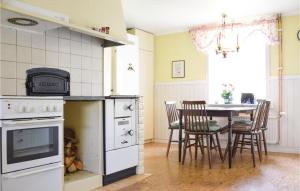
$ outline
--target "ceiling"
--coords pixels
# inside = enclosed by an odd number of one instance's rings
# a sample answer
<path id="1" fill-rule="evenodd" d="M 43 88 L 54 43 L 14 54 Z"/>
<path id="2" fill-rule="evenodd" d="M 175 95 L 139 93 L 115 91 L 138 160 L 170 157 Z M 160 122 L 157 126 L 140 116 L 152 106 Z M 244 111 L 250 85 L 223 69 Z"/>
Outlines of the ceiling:
<path id="1" fill-rule="evenodd" d="M 152 33 L 157 35 L 189 30 L 188 29 L 193 26 L 207 23 L 220 22 L 222 13 L 226 13 L 229 19 L 241 18 L 259 15 L 263 15 L 281 13 L 284 15 L 300 14 L 300 0 L 122 0 L 125 19 L 128 28 L 138 28 Z"/>

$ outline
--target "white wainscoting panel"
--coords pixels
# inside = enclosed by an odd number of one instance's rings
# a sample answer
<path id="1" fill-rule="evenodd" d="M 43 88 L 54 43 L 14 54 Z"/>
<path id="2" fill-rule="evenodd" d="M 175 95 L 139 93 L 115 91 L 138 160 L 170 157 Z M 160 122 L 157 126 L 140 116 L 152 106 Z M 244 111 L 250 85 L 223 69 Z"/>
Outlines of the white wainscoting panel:
<path id="1" fill-rule="evenodd" d="M 155 112 L 154 117 L 155 115 L 155 127 L 154 132 L 156 141 L 163 141 L 168 139 L 169 134 L 167 117 L 164 101 L 170 101 L 175 100 L 173 101 L 190 100 L 206 100 L 208 94 L 207 89 L 207 85 L 206 81 L 190 81 L 188 82 L 166 83 L 162 83 L 156 84 L 155 89 Z M 178 137 L 176 131 L 173 136 L 174 138 Z"/>
<path id="2" fill-rule="evenodd" d="M 270 144 L 274 144 L 270 150 L 276 150 L 276 147 L 285 148 L 287 152 L 296 151 L 294 152 L 299 152 L 300 148 L 300 119 L 298 119 L 300 116 L 300 76 L 291 76 L 283 78 L 283 111 L 284 113 L 281 117 L 281 122 L 280 129 L 278 129 L 278 117 L 279 119 L 278 110 L 278 78 L 270 78 L 268 83 L 267 96 L 270 101 L 271 99 L 271 107 L 268 125 L 268 129 L 266 134 L 267 142 Z M 169 134 L 167 119 L 165 108 L 164 101 L 171 100 L 177 101 L 184 100 L 200 100 L 202 99 L 207 100 L 208 93 L 207 82 L 205 81 L 190 81 L 188 82 L 166 83 L 157 83 L 155 87 L 155 141 L 160 142 L 166 142 L 168 138 Z M 218 119 L 221 124 L 226 123 L 226 119 Z M 174 139 L 179 135 L 174 132 Z M 225 139 L 225 136 L 221 136 L 221 139 Z M 279 150 L 284 152 L 284 149 Z"/>

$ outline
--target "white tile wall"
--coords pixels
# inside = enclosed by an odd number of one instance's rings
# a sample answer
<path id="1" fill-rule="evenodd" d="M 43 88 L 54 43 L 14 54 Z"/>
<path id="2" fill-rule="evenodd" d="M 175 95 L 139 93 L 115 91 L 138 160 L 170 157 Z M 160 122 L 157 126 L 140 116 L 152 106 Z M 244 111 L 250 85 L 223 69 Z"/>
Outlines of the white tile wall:
<path id="1" fill-rule="evenodd" d="M 1 44 L 1 60 L 10 61 L 16 61 L 17 56 L 16 45 L 5 44 Z"/>
<path id="2" fill-rule="evenodd" d="M 58 52 L 46 51 L 46 66 L 51 67 L 58 67 L 58 66 L 59 62 L 58 64 L 59 59 Z"/>
<path id="3" fill-rule="evenodd" d="M 17 69 L 16 62 L 5 61 L 1 61 L 1 77 L 6 78 L 16 78 L 17 74 Z"/>
<path id="4" fill-rule="evenodd" d="M 17 45 L 20 46 L 31 47 L 31 33 L 23 31 L 17 31 Z"/>
<path id="5" fill-rule="evenodd" d="M 16 44 L 16 30 L 9 28 L 3 28 L 3 30 L 1 32 L 1 38 L 3 43 L 10 44 Z"/>
<path id="6" fill-rule="evenodd" d="M 32 63 L 34 64 L 41 65 L 45 65 L 46 63 L 46 54 L 45 50 L 41 49 L 38 49 L 32 48 Z"/>
<path id="7" fill-rule="evenodd" d="M 102 41 L 80 33 L 72 31 L 66 28 L 61 28 L 48 31 L 43 34 L 31 33 L 9 28 L 1 26 L 1 62 L 0 73 L 1 81 L 0 85 L 1 95 L 25 95 L 26 93 L 25 85 L 26 75 L 26 70 L 33 68 L 42 67 L 58 68 L 70 72 L 71 78 L 71 95 L 78 95 L 92 96 L 103 95 L 102 87 L 103 65 L 103 48 L 101 47 Z"/>
<path id="8" fill-rule="evenodd" d="M 31 53 L 31 49 L 32 48 L 28 47 L 17 46 L 17 62 L 27 63 L 31 63 L 31 59 L 32 61 L 31 56 L 32 56 Z"/>
<path id="9" fill-rule="evenodd" d="M 43 34 L 32 34 L 32 48 L 43 49 L 43 50 L 45 49 L 46 41 L 46 36 Z"/>

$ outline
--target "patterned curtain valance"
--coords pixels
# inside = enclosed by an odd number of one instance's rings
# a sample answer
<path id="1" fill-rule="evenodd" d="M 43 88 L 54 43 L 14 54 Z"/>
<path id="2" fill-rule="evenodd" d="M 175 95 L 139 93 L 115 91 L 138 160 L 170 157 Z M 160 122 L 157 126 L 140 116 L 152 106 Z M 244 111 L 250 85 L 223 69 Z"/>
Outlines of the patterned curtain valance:
<path id="1" fill-rule="evenodd" d="M 235 34 L 238 34 L 241 44 L 248 38 L 253 34 L 258 32 L 262 34 L 266 37 L 266 41 L 271 44 L 278 43 L 278 38 L 277 21 L 276 16 L 268 16 L 266 17 L 261 17 L 253 19 L 244 19 L 237 22 L 230 23 L 226 25 L 226 30 L 234 31 Z M 191 34 L 192 40 L 198 51 L 203 50 L 210 48 L 215 48 L 217 36 L 219 31 L 221 30 L 220 25 L 214 24 L 208 25 L 203 25 L 191 28 L 188 32 Z"/>

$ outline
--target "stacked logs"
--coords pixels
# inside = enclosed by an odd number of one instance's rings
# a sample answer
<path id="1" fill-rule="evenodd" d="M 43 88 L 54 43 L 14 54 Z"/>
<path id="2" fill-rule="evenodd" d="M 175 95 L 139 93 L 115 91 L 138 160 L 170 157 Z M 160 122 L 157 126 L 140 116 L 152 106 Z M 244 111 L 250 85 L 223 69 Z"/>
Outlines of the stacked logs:
<path id="1" fill-rule="evenodd" d="M 64 128 L 64 158 L 65 174 L 72 173 L 73 173 L 79 170 L 83 170 L 83 164 L 81 160 L 80 160 L 78 156 L 79 152 L 78 146 L 78 140 L 76 139 L 76 135 L 74 130 L 70 128 Z"/>

